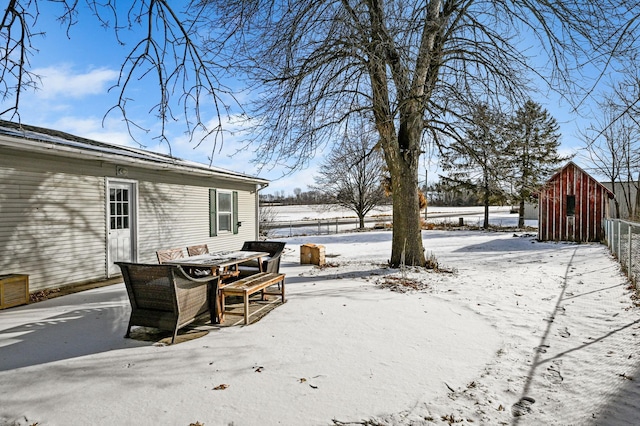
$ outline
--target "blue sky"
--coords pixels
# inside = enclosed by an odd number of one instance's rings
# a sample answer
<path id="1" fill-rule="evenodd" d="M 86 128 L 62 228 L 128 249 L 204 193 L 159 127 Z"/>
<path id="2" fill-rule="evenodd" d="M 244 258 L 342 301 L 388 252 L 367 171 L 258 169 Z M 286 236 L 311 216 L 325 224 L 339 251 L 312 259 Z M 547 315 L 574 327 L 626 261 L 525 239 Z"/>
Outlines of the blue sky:
<path id="1" fill-rule="evenodd" d="M 38 30 L 46 31 L 46 36 L 34 38 L 33 43 L 40 51 L 30 60 L 34 71 L 42 77 L 42 86 L 35 92 L 27 92 L 22 95 L 20 114 L 23 123 L 55 129 L 93 139 L 124 145 L 141 146 L 130 137 L 119 113 L 112 113 L 103 121 L 103 117 L 110 107 L 116 103 L 117 92 L 108 89 L 116 83 L 121 63 L 131 46 L 120 47 L 116 41 L 112 30 L 102 28 L 92 16 L 83 14 L 67 35 L 65 27 L 50 17 L 60 9 L 46 1 L 38 23 Z M 212 165 L 272 180 L 270 185 L 263 193 L 283 191 L 288 195 L 293 193 L 294 188 L 308 189 L 307 185 L 312 184 L 317 162 L 312 162 L 308 169 L 283 177 L 280 170 L 258 170 L 252 162 L 254 155 L 253 149 L 246 149 L 240 142 L 243 128 L 224 118 L 223 123 L 226 130 L 223 144 L 215 153 Z M 149 106 L 144 101 L 157 92 L 152 83 L 143 81 L 135 86 L 128 94 L 132 99 L 128 105 L 128 113 L 152 130 L 150 134 L 136 134 L 139 143 L 147 150 L 169 153 L 169 147 L 152 137 L 157 135 L 158 123 L 154 116 L 149 114 Z M 552 94 L 532 98 L 547 109 L 559 122 L 563 137 L 562 154 L 574 153 L 582 146 L 577 136 L 579 129 L 588 126 L 589 120 L 571 113 L 570 106 Z M 211 144 L 206 142 L 198 146 L 184 134 L 185 126 L 180 124 L 170 126 L 168 134 L 173 155 L 182 158 L 207 163 L 212 149 Z M 429 169 L 429 181 L 437 180 L 437 159 L 424 158 L 423 164 Z M 211 120 L 217 119 L 211 111 Z"/>

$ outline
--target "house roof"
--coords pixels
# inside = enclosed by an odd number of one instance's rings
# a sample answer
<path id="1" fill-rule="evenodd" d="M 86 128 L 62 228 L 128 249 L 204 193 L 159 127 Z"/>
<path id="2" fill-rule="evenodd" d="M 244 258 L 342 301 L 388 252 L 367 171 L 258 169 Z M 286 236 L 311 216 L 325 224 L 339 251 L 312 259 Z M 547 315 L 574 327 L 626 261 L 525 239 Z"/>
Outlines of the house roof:
<path id="1" fill-rule="evenodd" d="M 169 170 L 188 174 L 214 177 L 226 180 L 241 181 L 253 183 L 265 186 L 270 182 L 268 180 L 216 167 L 211 167 L 201 163 L 180 159 L 169 155 L 157 153 L 141 149 L 106 143 L 81 137 L 60 131 L 7 121 L 0 119 L 0 146 L 4 146 L 19 150 L 52 154 L 68 157 L 101 160 L 110 160 L 118 164 L 157 170 Z"/>
<path id="2" fill-rule="evenodd" d="M 548 179 L 547 183 L 552 181 L 558 177 L 562 172 L 569 167 L 573 167 L 583 174 L 590 178 L 594 182 L 607 192 L 609 198 L 614 198 L 613 192 L 604 185 L 599 182 L 588 173 L 578 166 L 572 161 L 570 161 L 556 172 Z M 545 186 L 539 191 L 541 192 L 545 190 Z"/>

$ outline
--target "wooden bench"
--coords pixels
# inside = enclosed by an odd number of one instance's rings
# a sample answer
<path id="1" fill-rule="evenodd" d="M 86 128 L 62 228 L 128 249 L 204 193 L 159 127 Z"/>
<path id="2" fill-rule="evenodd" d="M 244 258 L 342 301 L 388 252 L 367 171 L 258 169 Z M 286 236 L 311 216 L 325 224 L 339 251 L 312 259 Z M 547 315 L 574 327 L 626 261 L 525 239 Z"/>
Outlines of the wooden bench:
<path id="1" fill-rule="evenodd" d="M 285 293 L 284 274 L 261 272 L 230 283 L 221 288 L 221 314 L 244 315 L 244 324 L 249 324 L 249 297 L 260 291 L 264 301 L 264 295 L 270 294 L 273 295 L 280 295 L 284 304 L 285 300 Z M 225 311 L 225 297 L 233 295 L 243 297 L 244 310 L 242 314 Z M 280 290 L 277 292 L 268 292 L 264 289 L 278 283 Z"/>

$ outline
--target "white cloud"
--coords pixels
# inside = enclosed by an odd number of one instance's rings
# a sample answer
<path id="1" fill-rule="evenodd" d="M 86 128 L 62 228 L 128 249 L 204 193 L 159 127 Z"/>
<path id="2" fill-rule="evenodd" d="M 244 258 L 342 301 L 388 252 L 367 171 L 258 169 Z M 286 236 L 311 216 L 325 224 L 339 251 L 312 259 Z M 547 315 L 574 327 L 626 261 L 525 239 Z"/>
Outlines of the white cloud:
<path id="1" fill-rule="evenodd" d="M 76 72 L 70 65 L 59 65 L 36 69 L 33 72 L 41 77 L 41 84 L 40 89 L 37 93 L 38 97 L 46 99 L 63 98 L 68 98 L 77 99 L 87 96 L 104 94 L 111 85 L 115 83 L 118 76 L 118 71 L 102 67 L 89 70 L 85 72 Z"/>
<path id="2" fill-rule="evenodd" d="M 105 120 L 103 125 L 102 119 L 93 117 L 83 118 L 71 116 L 59 117 L 55 122 L 43 124 L 46 127 L 66 132 L 75 135 L 94 140 L 104 142 L 120 145 L 134 147 L 138 148 L 139 146 L 126 131 L 120 120 Z"/>
<path id="3" fill-rule="evenodd" d="M 295 188 L 299 188 L 305 192 L 310 190 L 309 185 L 314 185 L 314 175 L 316 175 L 318 171 L 318 167 L 316 163 L 313 163 L 307 168 L 285 176 L 280 175 L 276 175 L 269 177 L 272 181 L 267 189 L 264 190 L 265 193 L 273 193 L 276 191 L 285 191 L 285 195 L 292 195 Z"/>
<path id="4" fill-rule="evenodd" d="M 172 154 L 181 158 L 208 164 L 213 151 L 213 166 L 271 180 L 271 184 L 264 192 L 284 191 L 288 194 L 293 194 L 294 187 L 307 191 L 309 185 L 314 184 L 313 176 L 317 170 L 317 161 L 312 161 L 307 169 L 290 174 L 286 174 L 289 170 L 279 166 L 271 169 L 268 165 L 259 170 L 254 161 L 256 157 L 256 146 L 246 144 L 250 137 L 251 125 L 239 116 L 233 116 L 228 119 L 224 119 L 223 124 L 224 132 L 222 141 L 218 140 L 214 149 L 214 140 L 213 135 L 196 147 L 197 143 L 204 134 L 195 134 L 191 142 L 188 136 L 182 133 L 178 136 L 170 139 Z M 166 144 L 155 146 L 146 147 L 152 151 L 167 152 Z M 215 128 L 218 119 L 212 119 L 207 125 L 209 129 Z M 322 157 L 319 153 L 318 158 Z"/>
<path id="5" fill-rule="evenodd" d="M 223 133 L 217 136 L 213 134 L 199 144 L 205 132 L 196 132 L 191 140 L 184 132 L 169 139 L 173 155 L 190 160 L 208 164 L 209 158 L 213 157 L 213 165 L 243 173 L 256 175 L 256 168 L 252 161 L 255 157 L 255 151 L 246 147 L 246 140 L 248 136 L 248 125 L 233 116 L 230 121 L 223 121 Z M 209 129 L 214 129 L 218 124 L 217 119 L 213 119 L 205 123 Z"/>

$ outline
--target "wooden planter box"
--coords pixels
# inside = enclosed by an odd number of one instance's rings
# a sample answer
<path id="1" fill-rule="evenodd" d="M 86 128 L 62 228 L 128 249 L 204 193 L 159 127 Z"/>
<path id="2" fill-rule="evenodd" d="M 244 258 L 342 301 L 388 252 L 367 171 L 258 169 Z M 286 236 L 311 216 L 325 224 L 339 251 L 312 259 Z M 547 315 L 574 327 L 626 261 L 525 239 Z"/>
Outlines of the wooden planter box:
<path id="1" fill-rule="evenodd" d="M 325 248 L 323 245 L 315 244 L 304 244 L 300 246 L 300 264 L 312 264 L 316 265 L 321 266 L 325 265 Z"/>
<path id="2" fill-rule="evenodd" d="M 29 282 L 28 275 L 12 274 L 8 274 L 6 275 L 0 275 L 0 309 L 3 309 L 29 303 Z"/>

